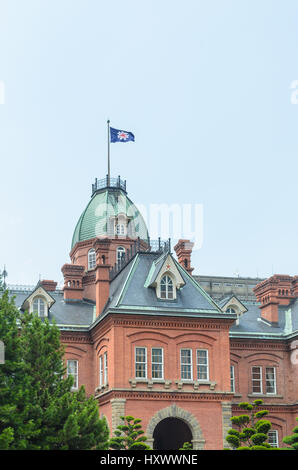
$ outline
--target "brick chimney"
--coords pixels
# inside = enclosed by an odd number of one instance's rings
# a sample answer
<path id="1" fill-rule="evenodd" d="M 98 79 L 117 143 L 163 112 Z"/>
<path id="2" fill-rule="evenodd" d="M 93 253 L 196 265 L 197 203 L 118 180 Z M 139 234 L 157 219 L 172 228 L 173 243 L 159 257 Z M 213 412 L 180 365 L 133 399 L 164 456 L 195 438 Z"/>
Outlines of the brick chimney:
<path id="1" fill-rule="evenodd" d="M 183 268 L 191 275 L 194 268 L 191 265 L 191 256 L 194 243 L 190 242 L 190 240 L 186 240 L 180 239 L 173 249 L 175 250 L 178 260 L 178 261 Z"/>
<path id="2" fill-rule="evenodd" d="M 110 264 L 108 263 L 111 243 L 111 240 L 107 238 L 103 239 L 98 239 L 95 241 L 93 246 L 96 252 L 96 316 L 100 315 L 109 298 L 110 276 Z"/>
<path id="3" fill-rule="evenodd" d="M 292 282 L 293 278 L 287 275 L 279 275 L 277 274 L 260 283 L 253 289 L 256 296 L 257 301 L 261 303 L 260 307 L 261 313 L 261 318 L 269 323 L 273 326 L 278 326 L 279 319 L 278 310 L 278 305 L 288 305 L 295 296 Z M 298 288 L 297 293 L 298 295 Z"/>
<path id="4" fill-rule="evenodd" d="M 56 282 L 52 280 L 42 280 L 41 283 L 42 287 L 47 291 L 54 291 L 56 290 L 57 282 Z"/>
<path id="5" fill-rule="evenodd" d="M 84 266 L 71 264 L 64 264 L 61 269 L 64 277 L 64 289 L 63 287 L 64 295 L 64 300 L 70 302 L 79 301 L 83 299 L 83 291 L 82 280 L 85 270 Z"/>

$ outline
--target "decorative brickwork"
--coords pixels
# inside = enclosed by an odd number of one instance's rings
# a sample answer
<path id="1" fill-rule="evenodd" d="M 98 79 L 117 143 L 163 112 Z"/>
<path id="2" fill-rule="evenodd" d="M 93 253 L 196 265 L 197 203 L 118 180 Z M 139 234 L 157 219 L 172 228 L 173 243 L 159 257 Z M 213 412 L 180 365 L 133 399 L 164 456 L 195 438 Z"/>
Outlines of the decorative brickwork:
<path id="1" fill-rule="evenodd" d="M 154 441 L 153 436 L 154 430 L 158 423 L 167 418 L 171 417 L 180 419 L 186 423 L 189 427 L 191 431 L 193 439 L 192 438 L 193 450 L 203 450 L 204 448 L 205 440 L 204 440 L 200 426 L 197 420 L 191 413 L 186 410 L 179 407 L 175 404 L 174 404 L 166 408 L 159 410 L 152 418 L 149 423 L 147 427 L 146 434 L 147 438 L 147 442 L 153 449 L 153 443 Z"/>

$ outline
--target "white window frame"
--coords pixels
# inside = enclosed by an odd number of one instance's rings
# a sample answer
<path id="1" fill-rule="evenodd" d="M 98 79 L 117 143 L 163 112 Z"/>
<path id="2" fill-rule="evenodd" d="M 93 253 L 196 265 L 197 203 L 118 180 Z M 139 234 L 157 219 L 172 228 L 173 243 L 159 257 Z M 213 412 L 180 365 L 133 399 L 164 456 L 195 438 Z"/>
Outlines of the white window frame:
<path id="1" fill-rule="evenodd" d="M 226 311 L 226 313 L 229 313 L 236 314 L 236 312 L 235 308 L 231 307 L 228 307 Z"/>
<path id="2" fill-rule="evenodd" d="M 263 388 L 262 371 L 262 367 L 260 366 L 252 366 L 251 371 L 252 389 L 252 394 L 257 395 L 262 395 L 263 393 Z M 260 379 L 254 379 L 253 377 L 253 373 L 254 375 L 253 369 L 259 369 L 260 373 Z M 254 392 L 254 382 L 258 382 L 260 385 L 260 392 Z"/>
<path id="3" fill-rule="evenodd" d="M 276 368 L 272 366 L 266 366 L 265 369 L 265 385 L 266 395 L 276 395 Z M 268 392 L 267 389 L 268 389 L 267 382 L 267 369 L 273 369 L 273 371 L 274 391 L 272 392 Z"/>
<path id="4" fill-rule="evenodd" d="M 124 247 L 122 246 L 118 246 L 117 249 L 117 264 L 120 264 L 123 257 L 125 257 L 126 251 Z M 121 252 L 121 256 L 120 254 Z"/>
<path id="5" fill-rule="evenodd" d="M 88 252 L 88 270 L 91 270 L 95 268 L 96 266 L 96 253 L 94 248 L 91 248 Z"/>
<path id="6" fill-rule="evenodd" d="M 196 366 L 197 376 L 197 380 L 200 381 L 204 382 L 205 381 L 209 381 L 209 359 L 208 350 L 206 349 L 196 349 Z M 206 364 L 200 363 L 199 364 L 198 357 L 198 352 L 201 351 L 206 352 Z M 203 367 L 206 368 L 206 372 L 207 372 L 206 376 L 207 376 L 205 379 L 199 378 L 199 367 Z"/>
<path id="7" fill-rule="evenodd" d="M 104 384 L 105 386 L 108 382 L 108 361 L 107 350 L 103 355 L 103 376 Z"/>
<path id="8" fill-rule="evenodd" d="M 175 296 L 174 293 L 174 283 L 172 278 L 167 274 L 166 274 L 162 276 L 160 282 L 160 298 L 164 300 L 173 300 Z M 165 291 L 162 290 L 162 285 L 166 286 L 165 287 Z M 169 286 L 171 286 L 171 290 L 169 290 Z M 165 296 L 161 295 L 165 292 Z M 163 283 L 163 281 L 165 278 L 165 283 Z M 171 293 L 171 296 L 169 296 L 169 293 Z"/>
<path id="9" fill-rule="evenodd" d="M 136 346 L 135 349 L 135 378 L 138 379 L 147 379 L 147 347 L 141 346 Z M 145 352 L 145 362 L 137 361 L 137 350 L 139 349 L 143 349 Z M 145 375 L 143 376 L 137 376 L 137 366 L 138 364 L 145 365 L 144 372 L 145 370 Z"/>
<path id="10" fill-rule="evenodd" d="M 235 367 L 234 365 L 230 365 L 230 378 L 231 388 L 231 392 L 234 392 L 235 394 Z"/>
<path id="11" fill-rule="evenodd" d="M 125 234 L 125 224 L 123 223 L 117 223 L 115 227 L 115 231 L 116 235 L 124 236 Z"/>
<path id="12" fill-rule="evenodd" d="M 192 353 L 192 349 L 190 348 L 181 348 L 180 351 L 180 372 L 181 380 L 184 381 L 192 381 L 193 379 L 193 368 Z M 190 351 L 190 363 L 186 362 L 182 362 L 182 352 L 184 351 Z M 186 367 L 190 367 L 190 377 L 188 378 L 183 377 L 183 366 Z"/>
<path id="13" fill-rule="evenodd" d="M 37 296 L 33 298 L 32 305 L 32 312 L 38 314 L 38 316 L 42 317 L 47 316 L 47 304 L 45 300 L 41 297 L 39 296 Z M 35 309 L 34 304 L 36 301 L 37 303 L 37 309 Z M 43 313 L 41 313 L 41 305 L 43 305 Z"/>
<path id="14" fill-rule="evenodd" d="M 103 384 L 103 359 L 102 355 L 100 356 L 99 357 L 99 385 L 102 386 Z"/>
<path id="15" fill-rule="evenodd" d="M 78 360 L 73 359 L 69 359 L 68 361 L 67 359 L 67 376 L 71 376 L 70 375 L 74 377 L 74 382 L 72 386 L 73 391 L 78 389 Z M 75 371 L 74 373 L 69 371 L 70 362 L 75 364 Z"/>
<path id="16" fill-rule="evenodd" d="M 163 380 L 164 378 L 164 352 L 162 347 L 152 347 L 151 350 L 151 374 L 152 380 Z M 153 365 L 161 365 L 161 377 L 153 377 Z M 153 362 L 153 350 L 160 350 L 161 352 L 161 362 Z"/>
<path id="17" fill-rule="evenodd" d="M 277 447 L 278 449 L 279 445 L 278 432 L 277 430 L 272 430 L 268 431 L 268 440 L 267 442 L 273 447 Z"/>

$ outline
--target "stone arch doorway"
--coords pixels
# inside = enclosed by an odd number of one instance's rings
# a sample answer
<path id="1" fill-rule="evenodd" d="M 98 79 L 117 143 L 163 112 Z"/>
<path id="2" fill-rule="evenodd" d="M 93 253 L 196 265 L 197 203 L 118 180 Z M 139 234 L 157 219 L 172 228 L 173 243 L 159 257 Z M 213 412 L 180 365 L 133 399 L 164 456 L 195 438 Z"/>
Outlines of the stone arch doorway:
<path id="1" fill-rule="evenodd" d="M 185 442 L 192 442 L 193 438 L 192 433 L 189 427 L 185 422 L 178 418 L 169 417 L 160 421 L 155 428 L 153 434 L 153 450 L 178 450 L 182 447 Z"/>
<path id="2" fill-rule="evenodd" d="M 174 404 L 166 408 L 159 410 L 151 419 L 148 424 L 145 435 L 147 436 L 147 442 L 152 449 L 158 444 L 154 444 L 154 442 L 156 437 L 155 430 L 157 427 L 157 438 L 158 436 L 158 424 L 165 420 L 164 427 L 167 423 L 165 418 L 176 418 L 186 424 L 190 431 L 192 438 L 191 442 L 194 450 L 200 450 L 204 449 L 205 442 L 199 423 L 193 414 L 187 411 Z M 181 429 L 187 429 L 182 427 L 179 422 L 180 430 L 181 432 L 188 432 Z M 177 420 L 175 424 L 178 424 Z"/>

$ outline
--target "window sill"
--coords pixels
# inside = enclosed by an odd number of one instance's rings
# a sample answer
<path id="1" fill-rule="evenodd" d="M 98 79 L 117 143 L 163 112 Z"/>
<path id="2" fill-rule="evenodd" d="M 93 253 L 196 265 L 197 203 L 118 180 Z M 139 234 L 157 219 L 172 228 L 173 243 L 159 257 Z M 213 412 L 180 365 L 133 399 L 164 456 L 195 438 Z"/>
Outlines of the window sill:
<path id="1" fill-rule="evenodd" d="M 254 399 L 263 398 L 284 398 L 283 395 L 273 394 L 248 394 L 247 396 L 251 398 L 256 398 Z"/>
<path id="2" fill-rule="evenodd" d="M 147 384 L 147 386 L 150 390 L 152 388 L 154 384 L 160 384 L 164 385 L 164 388 L 170 388 L 170 386 L 172 382 L 168 380 L 162 379 L 151 379 L 139 378 L 135 378 L 133 379 L 129 379 L 129 382 L 131 386 L 131 388 L 136 388 L 137 384 Z"/>
<path id="3" fill-rule="evenodd" d="M 96 388 L 95 391 L 96 393 L 100 393 L 108 389 L 109 387 L 108 383 L 101 385 Z"/>
<path id="4" fill-rule="evenodd" d="M 200 386 L 207 385 L 208 385 L 210 390 L 214 390 L 216 386 L 216 382 L 211 381 L 207 380 L 200 380 L 196 381 L 190 380 L 182 380 L 174 382 L 177 384 L 178 389 L 182 389 L 184 385 L 193 385 L 194 390 L 198 390 Z"/>

